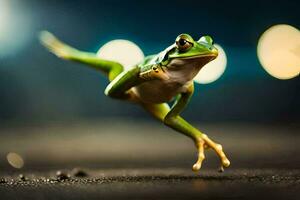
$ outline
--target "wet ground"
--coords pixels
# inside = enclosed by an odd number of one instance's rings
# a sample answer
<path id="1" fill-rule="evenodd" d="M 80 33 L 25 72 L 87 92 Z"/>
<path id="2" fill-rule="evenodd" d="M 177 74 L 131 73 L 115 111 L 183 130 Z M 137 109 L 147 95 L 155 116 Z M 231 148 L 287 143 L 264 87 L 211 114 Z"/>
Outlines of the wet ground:
<path id="1" fill-rule="evenodd" d="M 0 149 L 0 193 L 1 199 L 300 199 L 300 167 L 299 146 L 300 130 L 298 126 L 262 126 L 245 124 L 227 125 L 229 124 L 198 125 L 209 135 L 222 144 L 232 163 L 231 167 L 221 174 L 217 170 L 219 162 L 215 155 L 212 151 L 208 151 L 202 170 L 197 173 L 191 172 L 191 167 L 196 158 L 196 152 L 193 145 L 189 139 L 157 124 L 124 122 L 115 123 L 104 122 L 100 123 L 92 123 L 60 125 L 6 127 L 1 130 L 2 137 Z M 24 167 L 20 169 L 14 169 L 6 161 L 6 154 L 13 151 L 21 155 L 24 160 Z M 73 167 L 81 167 L 74 170 Z"/>

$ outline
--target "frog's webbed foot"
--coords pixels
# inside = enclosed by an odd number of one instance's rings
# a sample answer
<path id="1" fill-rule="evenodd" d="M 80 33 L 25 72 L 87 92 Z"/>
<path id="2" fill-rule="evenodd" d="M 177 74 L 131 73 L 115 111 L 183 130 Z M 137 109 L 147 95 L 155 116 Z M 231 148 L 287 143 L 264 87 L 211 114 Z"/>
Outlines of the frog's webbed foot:
<path id="1" fill-rule="evenodd" d="M 221 145 L 216 143 L 210 139 L 207 135 L 203 134 L 198 138 L 196 142 L 196 145 L 198 149 L 198 158 L 197 162 L 193 165 L 193 170 L 196 171 L 200 170 L 203 160 L 205 159 L 204 150 L 208 148 L 212 148 L 217 154 L 219 157 L 221 161 L 220 172 L 224 171 L 224 167 L 229 167 L 230 163 L 230 162 L 226 156 Z"/>

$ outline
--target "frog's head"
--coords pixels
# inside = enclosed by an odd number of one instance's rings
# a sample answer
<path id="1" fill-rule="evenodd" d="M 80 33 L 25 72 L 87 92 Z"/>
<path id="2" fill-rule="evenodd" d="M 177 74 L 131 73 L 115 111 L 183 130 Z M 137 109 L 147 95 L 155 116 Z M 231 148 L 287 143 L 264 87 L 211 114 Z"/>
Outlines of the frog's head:
<path id="1" fill-rule="evenodd" d="M 212 38 L 209 36 L 203 36 L 197 41 L 194 40 L 190 35 L 186 34 L 180 34 L 176 39 L 174 44 L 167 48 L 167 49 L 160 53 L 157 62 L 166 64 L 173 60 L 179 60 L 186 61 L 183 63 L 192 62 L 197 62 L 199 66 L 203 66 L 214 59 L 218 56 L 218 51 L 216 47 L 214 47 Z"/>
<path id="2" fill-rule="evenodd" d="M 202 66 L 206 64 L 217 57 L 218 55 L 218 51 L 216 47 L 214 47 L 212 38 L 209 36 L 203 36 L 197 41 L 194 40 L 190 35 L 186 34 L 180 34 L 176 39 L 174 44 L 172 50 L 167 53 L 167 58 L 171 60 L 173 59 L 186 60 L 192 60 L 197 62 Z"/>
<path id="3" fill-rule="evenodd" d="M 186 34 L 180 34 L 176 39 L 174 44 L 169 47 L 158 55 L 158 60 L 155 62 L 160 63 L 168 69 L 170 76 L 175 77 L 180 77 L 180 79 L 191 80 L 199 71 L 204 65 L 213 60 L 218 56 L 218 51 L 216 47 L 214 47 L 212 38 L 209 36 L 203 36 L 196 42 L 190 35 Z"/>

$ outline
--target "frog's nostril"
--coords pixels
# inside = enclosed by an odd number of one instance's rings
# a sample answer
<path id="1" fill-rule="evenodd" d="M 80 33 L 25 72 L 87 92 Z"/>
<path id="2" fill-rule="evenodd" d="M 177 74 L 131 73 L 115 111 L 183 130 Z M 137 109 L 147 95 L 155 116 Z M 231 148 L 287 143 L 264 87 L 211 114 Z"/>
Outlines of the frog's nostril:
<path id="1" fill-rule="evenodd" d="M 214 47 L 212 47 L 211 51 L 214 55 L 218 56 L 218 49 Z"/>
<path id="2" fill-rule="evenodd" d="M 214 46 L 209 46 L 208 48 L 209 50 L 214 52 L 216 50 Z"/>

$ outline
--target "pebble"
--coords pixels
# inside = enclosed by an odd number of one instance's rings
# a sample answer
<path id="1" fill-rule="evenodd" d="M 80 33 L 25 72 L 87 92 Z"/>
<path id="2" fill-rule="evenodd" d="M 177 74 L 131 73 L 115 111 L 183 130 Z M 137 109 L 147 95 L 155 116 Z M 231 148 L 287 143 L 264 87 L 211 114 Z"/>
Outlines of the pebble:
<path id="1" fill-rule="evenodd" d="M 19 179 L 23 181 L 26 181 L 26 177 L 22 174 L 19 174 Z"/>
<path id="2" fill-rule="evenodd" d="M 70 175 L 61 171 L 57 171 L 56 174 L 56 176 L 57 180 L 62 181 L 62 180 L 66 180 L 70 178 Z"/>
<path id="3" fill-rule="evenodd" d="M 0 183 L 6 183 L 7 182 L 5 178 L 0 178 Z"/>
<path id="4" fill-rule="evenodd" d="M 74 168 L 71 173 L 73 176 L 78 177 L 87 177 L 88 176 L 87 172 L 79 168 Z"/>

